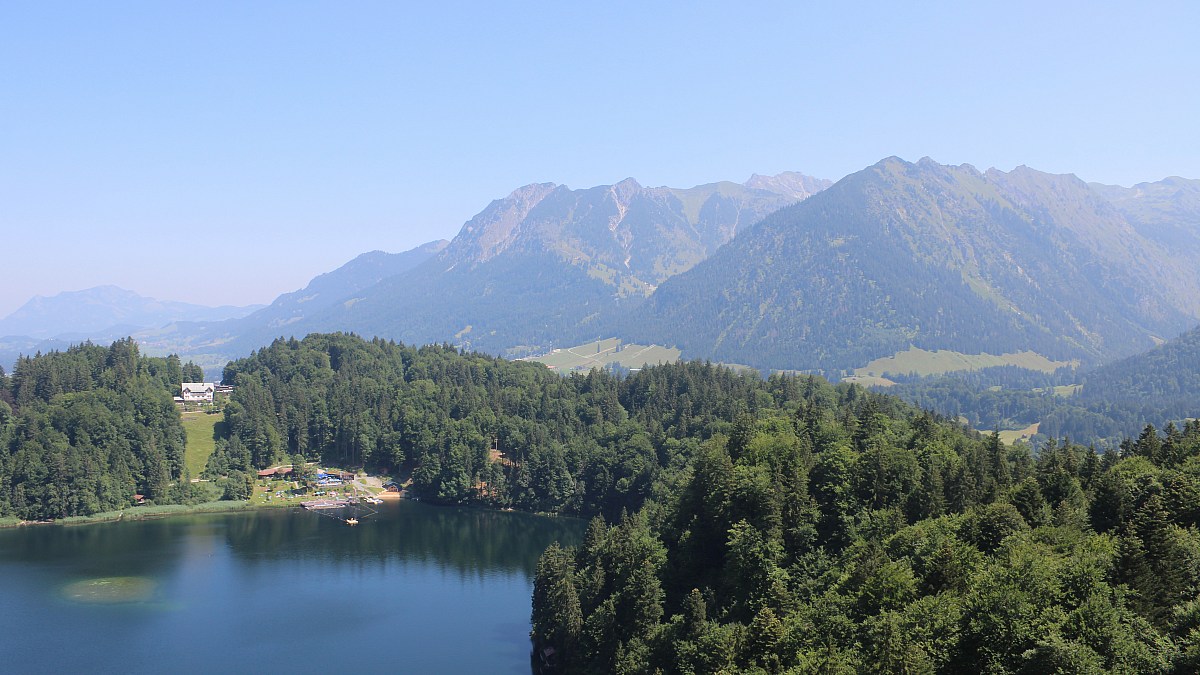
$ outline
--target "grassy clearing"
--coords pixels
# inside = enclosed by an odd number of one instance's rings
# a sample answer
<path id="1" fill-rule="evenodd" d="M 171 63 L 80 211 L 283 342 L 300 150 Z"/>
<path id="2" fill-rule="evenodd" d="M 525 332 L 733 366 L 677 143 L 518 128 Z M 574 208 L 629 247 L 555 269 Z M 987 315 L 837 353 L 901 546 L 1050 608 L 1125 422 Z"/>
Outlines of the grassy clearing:
<path id="1" fill-rule="evenodd" d="M 1002 442 L 1007 444 L 1011 444 L 1018 441 L 1027 441 L 1038 433 L 1040 422 L 1031 425 L 1023 429 L 1017 430 L 1003 430 L 999 431 L 999 437 Z"/>
<path id="2" fill-rule="evenodd" d="M 989 367 L 1008 365 L 1047 373 L 1051 373 L 1061 367 L 1078 364 L 1070 361 L 1053 361 L 1032 351 L 995 355 L 985 353 L 972 355 L 946 350 L 929 351 L 914 347 L 887 357 L 876 359 L 854 371 L 858 377 L 881 376 L 888 373 L 897 374 L 915 373 L 922 376 L 938 375 L 950 372 L 977 370 Z"/>
<path id="3" fill-rule="evenodd" d="M 549 354 L 525 359 L 544 364 L 559 371 L 588 370 L 595 368 L 602 368 L 614 363 L 626 368 L 634 369 L 645 366 L 677 361 L 680 357 L 681 350 L 654 345 L 623 344 L 617 337 L 602 340 L 564 349 L 555 349 Z"/>
<path id="4" fill-rule="evenodd" d="M 897 383 L 884 377 L 867 375 L 855 375 L 841 379 L 843 382 L 859 384 L 864 387 L 888 387 L 893 386 Z"/>
<path id="5" fill-rule="evenodd" d="M 762 371 L 758 368 L 742 364 L 727 362 L 714 362 L 718 365 L 722 366 L 740 374 L 748 373 L 752 373 L 756 374 Z M 777 372 L 785 372 L 783 371 L 771 371 L 772 373 Z"/>
<path id="6" fill-rule="evenodd" d="M 187 435 L 187 440 L 185 450 L 185 465 L 193 478 L 199 477 L 203 471 L 209 457 L 215 449 L 215 443 L 214 434 L 216 425 L 223 420 L 223 416 L 218 414 L 211 415 L 203 412 L 182 413 L 182 423 Z"/>

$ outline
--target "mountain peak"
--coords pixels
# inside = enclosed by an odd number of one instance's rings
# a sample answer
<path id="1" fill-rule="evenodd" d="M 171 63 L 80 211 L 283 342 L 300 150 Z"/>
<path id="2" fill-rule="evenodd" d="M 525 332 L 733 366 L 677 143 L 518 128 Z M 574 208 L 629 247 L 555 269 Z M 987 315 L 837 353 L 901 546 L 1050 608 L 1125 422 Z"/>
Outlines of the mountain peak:
<path id="1" fill-rule="evenodd" d="M 629 177 L 611 186 L 611 190 L 617 198 L 618 203 L 622 204 L 626 204 L 631 200 L 633 196 L 642 191 L 642 186 L 638 181 L 631 177 Z"/>
<path id="2" fill-rule="evenodd" d="M 555 191 L 568 188 L 548 182 L 525 185 L 512 191 L 506 198 L 494 201 L 486 208 L 466 223 L 446 250 L 446 254 L 454 259 L 456 265 L 459 259 L 488 260 L 504 250 L 517 236 L 519 226 L 533 209 Z"/>
<path id="3" fill-rule="evenodd" d="M 832 182 L 826 179 L 817 179 L 799 172 L 785 171 L 773 176 L 763 175 L 755 173 L 744 183 L 745 187 L 753 189 L 763 190 L 798 200 L 802 200 L 830 186 Z"/>
<path id="4" fill-rule="evenodd" d="M 547 182 L 543 183 L 532 183 L 517 188 L 508 194 L 504 201 L 514 201 L 519 202 L 532 201 L 534 202 L 539 201 L 559 186 L 552 182 Z"/>

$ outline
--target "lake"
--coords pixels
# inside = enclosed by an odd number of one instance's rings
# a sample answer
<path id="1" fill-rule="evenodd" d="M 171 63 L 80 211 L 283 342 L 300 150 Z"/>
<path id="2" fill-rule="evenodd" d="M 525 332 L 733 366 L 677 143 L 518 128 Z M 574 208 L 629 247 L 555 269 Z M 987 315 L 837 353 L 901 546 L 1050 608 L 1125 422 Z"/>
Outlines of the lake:
<path id="1" fill-rule="evenodd" d="M 38 526 L 0 531 L 0 671 L 25 673 L 98 672 L 341 672 L 366 668 L 409 673 L 530 673 L 530 598 L 537 557 L 553 541 L 577 545 L 586 524 L 582 521 L 393 501 L 354 527 L 315 512 L 270 509 L 224 514 L 200 514 L 137 522 L 101 523 L 74 527 Z"/>

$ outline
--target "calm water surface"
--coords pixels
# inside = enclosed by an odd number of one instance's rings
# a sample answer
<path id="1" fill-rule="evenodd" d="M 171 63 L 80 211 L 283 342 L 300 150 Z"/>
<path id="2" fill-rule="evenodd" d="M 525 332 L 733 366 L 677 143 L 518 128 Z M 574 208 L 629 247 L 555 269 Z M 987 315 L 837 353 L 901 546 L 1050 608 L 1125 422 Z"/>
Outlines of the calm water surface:
<path id="1" fill-rule="evenodd" d="M 408 673 L 529 673 L 529 600 L 537 557 L 552 540 L 575 545 L 585 525 L 579 521 L 400 502 L 381 505 L 380 512 L 354 528 L 315 513 L 277 510 L 186 516 L 150 521 L 0 530 L 0 671 L 17 673 L 108 672 L 238 673 L 341 672 L 363 669 Z"/>

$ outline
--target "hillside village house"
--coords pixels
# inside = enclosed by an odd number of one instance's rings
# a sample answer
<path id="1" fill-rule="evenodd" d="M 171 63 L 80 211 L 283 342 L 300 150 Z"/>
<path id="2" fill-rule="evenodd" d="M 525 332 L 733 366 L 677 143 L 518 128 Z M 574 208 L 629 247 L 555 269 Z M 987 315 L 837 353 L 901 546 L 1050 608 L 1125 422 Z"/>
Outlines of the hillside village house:
<path id="1" fill-rule="evenodd" d="M 179 396 L 175 396 L 174 400 L 176 404 L 199 403 L 212 403 L 219 398 L 229 398 L 234 388 L 233 386 L 213 383 L 181 383 L 181 391 Z"/>
<path id="2" fill-rule="evenodd" d="M 209 403 L 213 402 L 216 389 L 215 383 L 188 383 L 186 382 L 181 384 L 181 395 L 178 399 L 182 402 L 205 402 Z"/>

